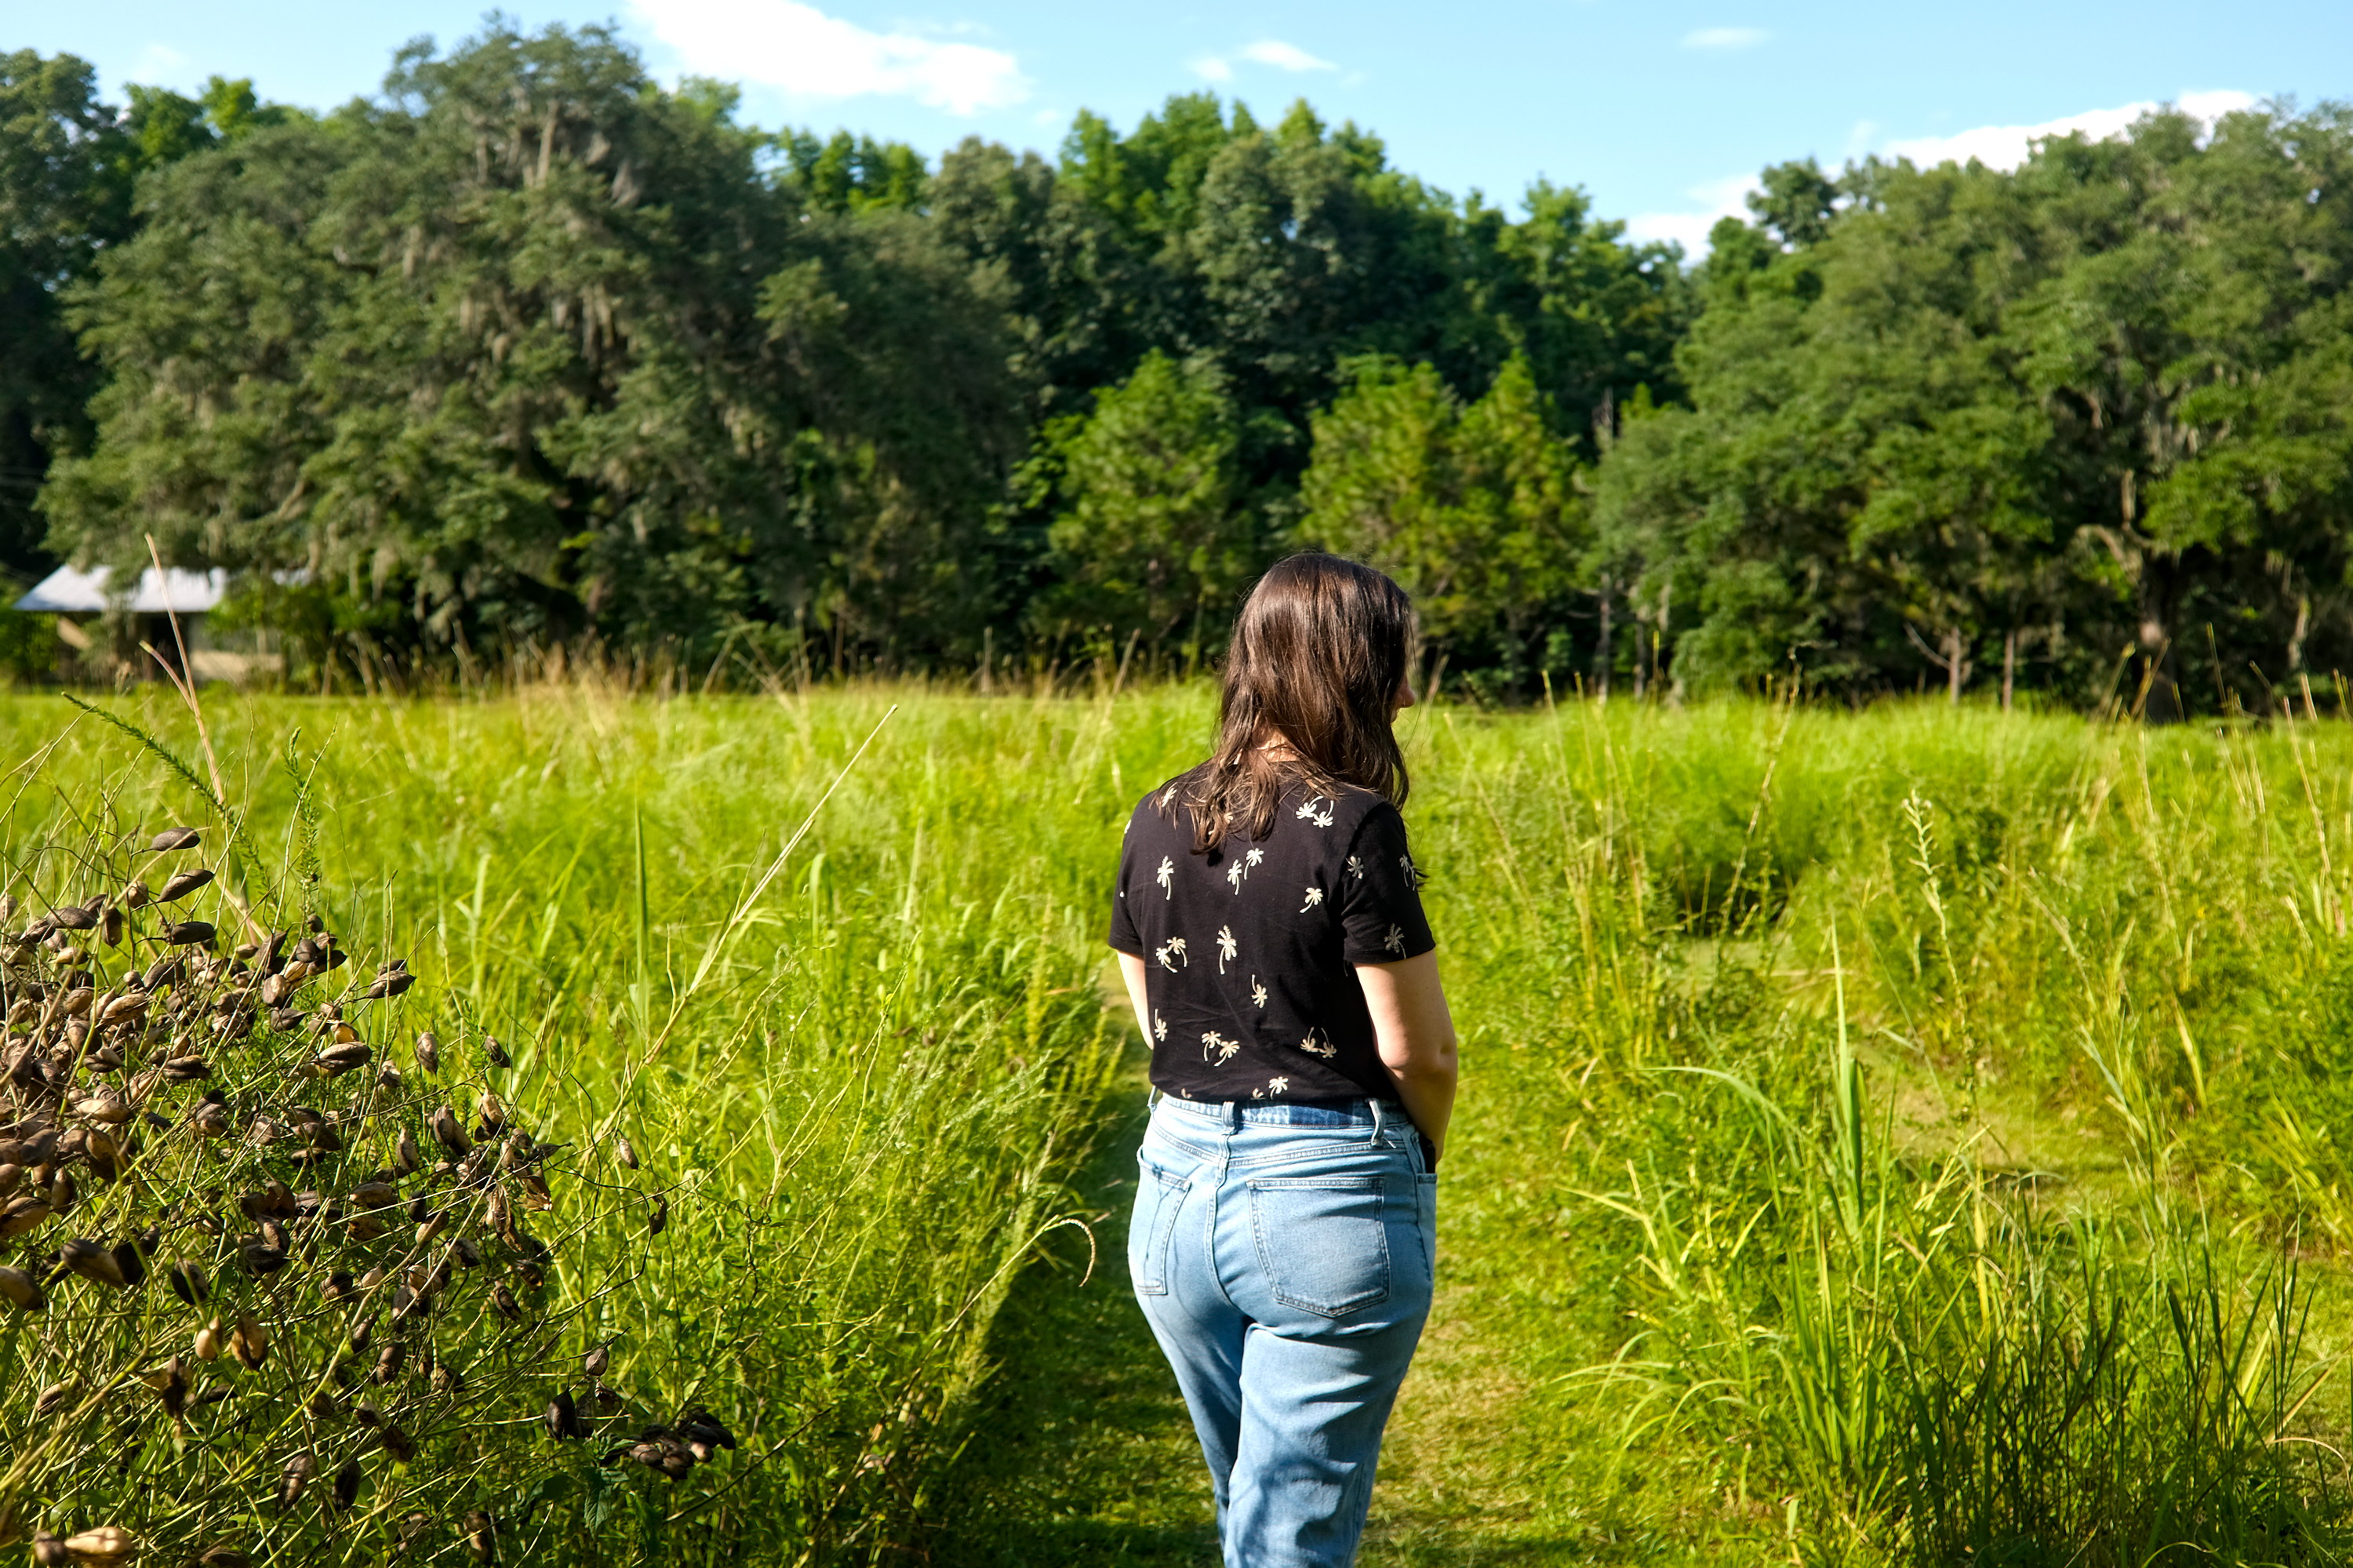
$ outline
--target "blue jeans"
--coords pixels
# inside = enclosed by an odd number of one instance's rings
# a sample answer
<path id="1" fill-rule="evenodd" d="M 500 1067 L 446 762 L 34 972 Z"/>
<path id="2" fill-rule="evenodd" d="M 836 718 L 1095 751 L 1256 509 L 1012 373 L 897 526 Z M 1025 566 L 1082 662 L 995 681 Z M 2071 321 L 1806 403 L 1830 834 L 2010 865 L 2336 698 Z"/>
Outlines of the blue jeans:
<path id="1" fill-rule="evenodd" d="M 1200 1103 L 1158 1097 L 1139 1155 L 1139 1181 L 1128 1246 L 1133 1285 L 1152 1330 L 1177 1377 L 1210 1472 L 1226 1568 L 1341 1568 L 1352 1562 L 1366 1517 L 1384 1426 L 1428 1316 L 1433 1287 L 1436 1191 L 1416 1132 L 1398 1107 L 1361 1100 L 1347 1107 Z"/>

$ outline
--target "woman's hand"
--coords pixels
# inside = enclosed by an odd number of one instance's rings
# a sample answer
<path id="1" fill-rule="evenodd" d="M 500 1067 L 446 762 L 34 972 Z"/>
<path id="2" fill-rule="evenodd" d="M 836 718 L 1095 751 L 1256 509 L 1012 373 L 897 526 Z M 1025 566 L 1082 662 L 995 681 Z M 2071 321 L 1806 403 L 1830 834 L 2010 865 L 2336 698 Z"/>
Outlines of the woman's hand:
<path id="1" fill-rule="evenodd" d="M 1441 1152 L 1455 1097 L 1458 1074 L 1457 1041 L 1433 951 L 1400 962 L 1355 966 L 1372 1019 L 1379 1055 L 1417 1128 Z M 1138 986 L 1143 964 L 1137 959 Z"/>

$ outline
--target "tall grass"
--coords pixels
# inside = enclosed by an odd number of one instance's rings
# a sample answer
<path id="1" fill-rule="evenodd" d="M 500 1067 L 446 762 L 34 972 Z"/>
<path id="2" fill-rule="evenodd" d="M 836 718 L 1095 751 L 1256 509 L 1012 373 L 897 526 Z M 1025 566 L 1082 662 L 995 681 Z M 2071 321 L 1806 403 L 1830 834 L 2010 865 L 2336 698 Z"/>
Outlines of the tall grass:
<path id="1" fill-rule="evenodd" d="M 1493 1525 L 1526 1562 L 1716 1555 L 1860 1563 L 2322 1561 L 2342 1554 L 2353 1180 L 2353 977 L 2342 960 L 2353 836 L 2353 734 L 2338 726 L 2150 730 L 1922 706 L 1845 715 L 1766 703 L 1678 710 L 1579 704 L 1504 715 L 1436 703 L 1408 715 L 1412 828 L 1466 1044 L 1466 1092 L 1440 1217 L 1449 1294 L 1395 1439 L 1410 1478 L 1387 1490 L 1366 1561 L 1480 1561 L 1467 1499 L 1514 1487 Z M 612 1202 L 554 1286 L 636 1407 L 727 1412 L 745 1450 L 670 1490 L 558 1449 L 497 1499 L 518 1550 L 551 1561 L 997 1562 L 973 1483 L 1032 1451 L 1039 1472 L 1085 1473 L 1090 1410 L 1075 1404 L 1035 1433 L 990 1425 L 990 1388 L 1087 1350 L 1031 1353 L 1000 1311 L 1011 1291 L 1070 1292 L 1092 1249 L 1115 1258 L 1114 1192 L 1074 1188 L 1134 1078 L 1120 1012 L 1104 1008 L 1102 888 L 1127 807 L 1202 744 L 1209 698 L 1196 686 L 1050 699 L 871 689 L 649 701 L 578 682 L 478 701 L 243 700 L 211 713 L 230 799 L 272 867 L 307 863 L 296 780 L 307 780 L 323 912 L 353 946 L 409 956 L 432 1026 L 482 1075 L 486 1035 L 513 1054 L 491 1082 L 543 1112 Z M 88 831 L 94 800 L 126 826 L 185 813 L 188 785 L 118 731 L 51 698 L 0 703 L 15 774 L 4 840 L 18 869 Z M 190 740 L 180 715 L 135 695 L 110 705 L 178 747 Z M 1450 1393 L 1449 1345 L 1485 1345 L 1478 1385 Z M 649 1242 L 642 1205 L 659 1192 L 671 1223 Z M 638 1168 L 598 1164 L 626 1137 Z M 1071 1267 L 1025 1273 L 1045 1246 Z"/>

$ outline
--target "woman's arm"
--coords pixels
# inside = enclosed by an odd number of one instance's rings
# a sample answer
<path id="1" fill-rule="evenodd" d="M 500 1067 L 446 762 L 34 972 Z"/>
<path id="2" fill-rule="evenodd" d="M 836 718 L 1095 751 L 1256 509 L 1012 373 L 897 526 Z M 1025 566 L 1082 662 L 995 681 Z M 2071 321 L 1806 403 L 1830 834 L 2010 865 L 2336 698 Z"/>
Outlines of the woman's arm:
<path id="1" fill-rule="evenodd" d="M 1458 1067 L 1456 1037 L 1433 950 L 1400 962 L 1355 966 L 1371 1015 L 1379 1055 L 1417 1128 L 1441 1151 L 1456 1093 Z M 1140 987 L 1143 965 L 1137 959 L 1132 987 Z"/>
<path id="2" fill-rule="evenodd" d="M 1126 989 L 1131 998 L 1137 1022 L 1148 1046 L 1152 1041 L 1146 988 L 1146 965 L 1144 957 L 1114 949 Z"/>

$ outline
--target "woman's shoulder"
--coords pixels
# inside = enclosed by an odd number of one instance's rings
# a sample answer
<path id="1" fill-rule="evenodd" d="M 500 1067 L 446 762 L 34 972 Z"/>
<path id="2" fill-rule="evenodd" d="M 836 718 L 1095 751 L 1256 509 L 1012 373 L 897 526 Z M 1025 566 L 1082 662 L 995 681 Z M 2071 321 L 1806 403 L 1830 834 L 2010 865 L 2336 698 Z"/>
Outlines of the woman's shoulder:
<path id="1" fill-rule="evenodd" d="M 1377 812 L 1395 810 L 1383 792 L 1342 781 L 1292 786 L 1285 793 L 1281 814 L 1315 822 L 1318 827 L 1355 829 Z"/>
<path id="2" fill-rule="evenodd" d="M 1199 776 L 1207 766 L 1205 761 L 1155 785 L 1138 800 L 1131 813 L 1131 825 L 1148 820 L 1175 824 L 1180 821 L 1187 802 Z"/>

